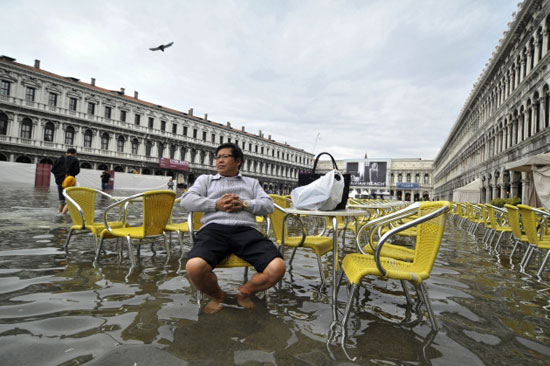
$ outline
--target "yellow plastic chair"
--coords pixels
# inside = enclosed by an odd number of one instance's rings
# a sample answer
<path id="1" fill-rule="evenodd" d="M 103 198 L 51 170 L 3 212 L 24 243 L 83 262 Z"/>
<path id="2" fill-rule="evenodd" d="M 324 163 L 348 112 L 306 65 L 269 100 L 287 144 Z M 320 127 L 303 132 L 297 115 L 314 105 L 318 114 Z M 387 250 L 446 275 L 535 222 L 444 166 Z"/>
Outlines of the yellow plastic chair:
<path id="1" fill-rule="evenodd" d="M 361 281 L 366 275 L 374 275 L 390 279 L 400 280 L 408 302 L 412 303 L 405 281 L 412 283 L 415 287 L 420 300 L 426 307 L 433 329 L 437 331 L 437 324 L 424 283 L 429 277 L 441 243 L 445 227 L 446 215 L 450 208 L 450 203 L 445 201 L 419 203 L 418 212 L 418 218 L 388 232 L 378 242 L 374 255 L 359 253 L 348 254 L 343 258 L 342 267 L 338 274 L 337 285 L 339 286 L 344 273 L 351 285 L 351 289 L 342 319 L 337 325 L 340 325 L 342 333 L 341 344 L 344 350 L 346 327 L 353 301 L 358 292 Z M 412 226 L 417 226 L 417 233 L 414 257 L 412 262 L 404 261 L 381 256 L 385 242 L 395 234 Z"/>
<path id="2" fill-rule="evenodd" d="M 107 237 L 119 237 L 127 239 L 129 256 L 131 261 L 131 265 L 130 274 L 136 263 L 136 259 L 132 247 L 132 240 L 140 240 L 162 236 L 163 237 L 168 259 L 170 256 L 170 249 L 164 229 L 167 224 L 171 214 L 176 194 L 176 193 L 170 190 L 156 190 L 137 194 L 119 201 L 105 208 L 104 217 L 105 228 L 100 235 L 100 240 L 96 252 L 96 262 L 99 262 L 103 241 Z M 130 226 L 119 228 L 114 228 L 110 226 L 107 219 L 109 211 L 116 207 L 123 207 L 132 202 L 141 202 L 143 207 L 143 214 L 141 220 L 141 224 L 137 226 Z"/>
<path id="3" fill-rule="evenodd" d="M 491 245 L 493 240 L 497 233 L 499 234 L 497 241 L 495 245 L 495 250 L 497 249 L 504 234 L 507 233 L 511 233 L 512 229 L 506 221 L 504 217 L 504 210 L 489 204 L 486 204 L 487 212 L 489 220 L 490 227 L 492 232 L 486 239 L 485 245 L 490 249 L 492 248 Z M 499 214 L 498 219 L 496 212 Z"/>
<path id="4" fill-rule="evenodd" d="M 375 237 L 380 238 L 387 232 L 398 226 L 394 223 L 406 224 L 404 221 L 412 217 L 417 218 L 418 210 L 420 203 L 416 202 L 409 206 L 400 210 L 394 212 L 385 216 L 380 217 L 367 223 L 361 227 L 356 237 L 357 248 L 360 253 L 373 255 L 378 242 Z M 388 257 L 405 261 L 411 261 L 414 259 L 415 249 L 399 245 L 386 243 L 381 250 L 381 256 Z M 416 236 L 417 232 L 416 227 L 411 227 L 396 234 L 399 235 L 403 232 L 411 231 L 413 228 Z"/>
<path id="5" fill-rule="evenodd" d="M 522 273 L 528 267 L 532 254 L 536 251 L 541 253 L 541 250 L 546 250 L 546 254 L 536 275 L 540 277 L 549 258 L 550 254 L 550 235 L 545 235 L 545 229 L 547 224 L 547 220 L 550 220 L 550 214 L 526 205 L 520 204 L 517 206 L 521 213 L 525 231 L 530 245 L 525 253 L 521 264 L 520 265 Z M 537 215 L 539 218 L 537 221 Z"/>
<path id="6" fill-rule="evenodd" d="M 247 280 L 248 276 L 248 268 L 253 265 L 241 258 L 234 254 L 231 254 L 219 263 L 218 262 L 217 268 L 231 268 L 244 267 L 243 283 Z M 188 222 L 193 229 L 189 232 L 190 236 L 191 245 L 194 246 L 195 232 L 199 230 L 202 226 L 200 221 L 204 213 L 202 212 L 189 212 Z"/>
<path id="7" fill-rule="evenodd" d="M 514 239 L 514 245 L 510 255 L 510 263 L 518 246 L 522 245 L 526 246 L 526 251 L 529 246 L 529 241 L 527 236 L 522 230 L 521 224 L 520 213 L 518 207 L 509 204 L 505 204 L 504 207 L 506 208 L 508 215 L 508 221 L 512 230 L 512 235 Z"/>
<path id="8" fill-rule="evenodd" d="M 63 190 L 63 194 L 66 199 L 69 213 L 73 224 L 70 228 L 64 246 L 64 250 L 68 253 L 68 246 L 73 234 L 79 234 L 89 232 L 95 237 L 95 250 L 97 247 L 100 233 L 106 228 L 104 222 L 95 222 L 95 212 L 97 193 L 111 200 L 115 201 L 112 196 L 102 191 L 86 187 L 70 187 Z M 123 226 L 123 221 L 109 221 L 109 226 L 113 228 L 119 228 Z"/>
<path id="9" fill-rule="evenodd" d="M 184 240 L 184 234 L 190 232 L 189 227 L 189 221 L 174 223 L 171 215 L 168 223 L 165 227 L 165 231 L 169 234 L 169 238 L 171 242 L 171 233 L 174 232 L 177 234 L 180 247 L 180 261 L 184 256 L 185 254 L 183 238 Z M 200 219 L 203 214 L 199 212 L 195 213 L 196 218 L 194 221 L 194 225 L 193 230 L 195 231 L 199 230 L 201 226 Z M 180 202 L 182 198 L 177 198 L 175 201 L 176 204 Z"/>
<path id="10" fill-rule="evenodd" d="M 321 260 L 321 256 L 333 250 L 333 241 L 330 237 L 319 235 L 307 235 L 306 228 L 298 215 L 289 215 L 285 212 L 285 208 L 289 208 L 291 203 L 284 196 L 270 195 L 274 202 L 274 212 L 269 215 L 275 240 L 280 247 L 280 252 L 284 255 L 284 249 L 286 246 L 294 248 L 293 252 L 289 261 L 290 266 L 292 262 L 297 248 L 305 248 L 311 250 L 316 254 L 319 271 L 322 283 L 321 286 L 326 282 Z M 298 236 L 290 236 L 287 227 L 287 221 L 290 216 L 294 217 L 298 223 L 302 226 L 302 235 Z"/>

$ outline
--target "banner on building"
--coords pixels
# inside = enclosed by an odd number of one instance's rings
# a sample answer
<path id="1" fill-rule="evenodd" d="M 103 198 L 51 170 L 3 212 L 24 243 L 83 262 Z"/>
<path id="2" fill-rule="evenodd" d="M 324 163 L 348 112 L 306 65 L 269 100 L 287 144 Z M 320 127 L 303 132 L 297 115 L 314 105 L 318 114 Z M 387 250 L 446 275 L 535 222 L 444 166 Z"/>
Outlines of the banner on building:
<path id="1" fill-rule="evenodd" d="M 159 158 L 159 164 L 160 168 L 168 169 L 177 170 L 189 171 L 189 164 L 188 162 L 174 159 L 164 158 Z"/>
<path id="2" fill-rule="evenodd" d="M 419 183 L 407 182 L 397 182 L 396 184 L 396 188 L 399 189 L 407 189 L 416 190 L 420 188 L 420 184 Z"/>
<path id="3" fill-rule="evenodd" d="M 377 187 L 385 187 L 386 185 L 387 161 L 363 161 L 359 162 L 346 162 L 346 173 L 351 174 L 351 186 Z"/>

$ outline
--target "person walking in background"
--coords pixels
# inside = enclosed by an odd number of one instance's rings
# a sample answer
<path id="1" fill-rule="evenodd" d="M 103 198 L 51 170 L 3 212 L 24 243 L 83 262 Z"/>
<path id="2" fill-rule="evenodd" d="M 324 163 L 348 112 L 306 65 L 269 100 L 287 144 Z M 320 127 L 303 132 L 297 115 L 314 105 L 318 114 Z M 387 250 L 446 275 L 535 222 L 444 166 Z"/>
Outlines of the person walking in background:
<path id="1" fill-rule="evenodd" d="M 57 183 L 59 200 L 58 211 L 64 215 L 67 211 L 67 207 L 63 193 L 63 189 L 62 184 L 66 176 L 70 175 L 74 177 L 79 174 L 80 170 L 79 161 L 76 156 L 77 152 L 75 148 L 69 148 L 65 154 L 56 160 L 51 169 L 51 172 L 54 174 L 56 185 Z"/>
<path id="2" fill-rule="evenodd" d="M 108 171 L 106 170 L 105 169 L 101 175 L 101 181 L 102 191 L 106 192 L 109 188 L 110 175 Z"/>
<path id="3" fill-rule="evenodd" d="M 167 182 L 167 186 L 169 190 L 173 190 L 174 188 L 174 182 L 173 177 L 170 177 L 169 181 Z"/>

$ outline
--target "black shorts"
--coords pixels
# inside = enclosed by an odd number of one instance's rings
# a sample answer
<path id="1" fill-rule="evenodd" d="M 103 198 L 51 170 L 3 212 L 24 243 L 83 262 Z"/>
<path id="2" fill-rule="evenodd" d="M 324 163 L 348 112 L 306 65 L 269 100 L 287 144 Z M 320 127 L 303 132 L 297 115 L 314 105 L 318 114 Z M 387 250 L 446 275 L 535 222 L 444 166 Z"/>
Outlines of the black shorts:
<path id="1" fill-rule="evenodd" d="M 187 258 L 199 257 L 204 259 L 213 269 L 230 254 L 234 254 L 245 260 L 253 265 L 257 272 L 263 272 L 269 263 L 277 257 L 283 258 L 274 243 L 257 230 L 251 227 L 227 225 L 211 223 L 202 228 L 196 235 L 194 246 L 188 254 Z"/>

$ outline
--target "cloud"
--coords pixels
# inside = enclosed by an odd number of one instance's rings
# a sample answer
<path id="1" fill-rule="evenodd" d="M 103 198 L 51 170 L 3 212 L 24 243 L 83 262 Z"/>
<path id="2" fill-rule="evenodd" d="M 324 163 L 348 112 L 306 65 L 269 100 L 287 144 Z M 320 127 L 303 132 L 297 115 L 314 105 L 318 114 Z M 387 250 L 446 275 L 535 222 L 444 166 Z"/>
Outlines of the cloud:
<path id="1" fill-rule="evenodd" d="M 315 151 L 329 151 L 338 158 L 358 158 L 367 152 L 370 157 L 398 158 L 411 157 L 434 158 L 444 142 L 474 83 L 506 27 L 516 6 L 516 1 L 478 2 L 473 0 L 435 1 L 390 0 L 364 1 L 194 1 L 176 2 L 163 0 L 152 2 L 143 0 L 104 2 L 58 0 L 45 3 L 33 1 L 8 1 L 4 6 L 5 19 L 0 39 L 6 54 L 28 64 L 39 57 L 45 70 L 86 80 L 95 76 L 98 84 L 109 89 L 139 90 L 141 99 L 184 111 L 193 107 L 196 115 L 208 114 L 210 119 L 223 124 L 227 121 L 254 133 L 260 130 L 274 139 L 311 152 L 319 135 Z M 147 51 L 149 47 L 172 41 L 176 43 L 164 53 Z M 24 21 L 16 14 L 26 14 Z"/>

